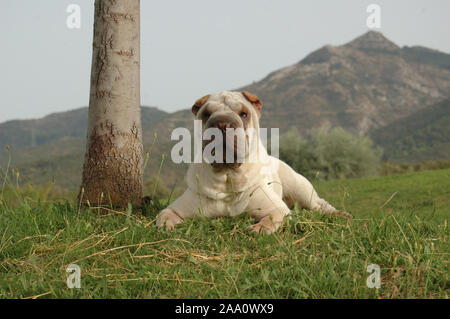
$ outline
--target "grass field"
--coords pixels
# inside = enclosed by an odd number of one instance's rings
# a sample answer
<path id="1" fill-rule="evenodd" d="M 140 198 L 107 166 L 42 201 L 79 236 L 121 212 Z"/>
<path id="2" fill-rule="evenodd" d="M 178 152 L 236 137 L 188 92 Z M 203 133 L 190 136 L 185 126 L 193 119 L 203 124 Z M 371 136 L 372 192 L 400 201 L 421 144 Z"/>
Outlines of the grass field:
<path id="1" fill-rule="evenodd" d="M 315 183 L 319 194 L 339 208 L 345 208 L 355 217 L 349 222 L 297 209 L 292 213 L 292 218 L 274 235 L 267 236 L 252 234 L 247 228 L 254 222 L 244 215 L 234 219 L 225 218 L 212 220 L 200 218 L 190 220 L 171 233 L 157 231 L 154 220 L 157 210 L 164 204 L 157 203 L 146 209 L 145 214 L 113 211 L 99 215 L 95 209 L 81 211 L 74 203 L 48 199 L 48 190 L 37 192 L 10 186 L 3 188 L 0 209 L 0 297 L 5 298 L 448 298 L 450 286 L 448 281 L 450 252 L 448 220 L 450 213 L 450 169 L 375 178 Z M 66 267 L 74 262 L 81 267 L 81 289 L 69 289 L 66 285 Z M 365 270 L 369 264 L 378 264 L 381 268 L 381 289 L 369 289 L 365 283 L 369 273 Z"/>

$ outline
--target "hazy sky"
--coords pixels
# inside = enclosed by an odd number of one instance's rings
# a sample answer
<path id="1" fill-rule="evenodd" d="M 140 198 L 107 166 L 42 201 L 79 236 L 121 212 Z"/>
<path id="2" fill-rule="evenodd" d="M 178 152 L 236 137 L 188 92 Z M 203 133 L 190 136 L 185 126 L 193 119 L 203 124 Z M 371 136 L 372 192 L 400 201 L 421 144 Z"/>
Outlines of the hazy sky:
<path id="1" fill-rule="evenodd" d="M 373 2 L 381 6 L 381 33 L 399 45 L 421 45 L 450 53 L 450 0 L 397 0 L 393 1 L 337 0 L 269 0 L 188 0 L 141 0 L 142 37 L 141 56 L 141 84 L 142 104 L 156 106 L 169 111 L 190 107 L 197 98 L 211 92 L 239 87 L 261 79 L 272 71 L 297 62 L 310 52 L 326 44 L 339 45 L 347 42 L 367 31 L 366 21 L 368 14 L 365 9 Z M 0 21 L 1 39 L 0 62 L 0 122 L 11 119 L 41 117 L 50 113 L 67 110 L 88 105 L 94 0 L 0 0 L 0 10 L 2 17 Z M 69 29 L 66 25 L 67 16 L 66 9 L 69 4 L 81 5 L 81 29 Z"/>

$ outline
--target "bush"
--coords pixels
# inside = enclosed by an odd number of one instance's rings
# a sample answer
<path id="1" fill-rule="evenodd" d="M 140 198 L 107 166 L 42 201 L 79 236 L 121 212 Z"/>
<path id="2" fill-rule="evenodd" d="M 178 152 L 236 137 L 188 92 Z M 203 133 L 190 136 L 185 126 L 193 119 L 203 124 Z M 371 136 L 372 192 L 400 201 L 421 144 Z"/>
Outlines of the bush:
<path id="1" fill-rule="evenodd" d="M 340 127 L 332 128 L 328 126 L 324 126 L 319 129 L 312 131 L 308 139 L 304 139 L 294 129 L 280 138 L 280 158 L 292 167 L 296 171 L 308 178 L 314 178 L 324 180 L 372 176 L 377 174 L 382 153 L 380 149 L 374 148 L 371 140 L 367 137 L 361 137 L 352 135 Z"/>

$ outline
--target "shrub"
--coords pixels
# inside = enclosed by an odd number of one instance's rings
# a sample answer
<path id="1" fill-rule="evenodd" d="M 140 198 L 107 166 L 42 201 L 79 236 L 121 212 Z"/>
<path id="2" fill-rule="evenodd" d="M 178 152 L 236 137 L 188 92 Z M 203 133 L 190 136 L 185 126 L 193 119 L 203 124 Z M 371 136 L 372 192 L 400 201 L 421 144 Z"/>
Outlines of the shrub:
<path id="1" fill-rule="evenodd" d="M 371 140 L 367 137 L 361 137 L 353 135 L 339 127 L 331 128 L 328 126 L 324 126 L 316 130 L 313 130 L 307 139 L 303 138 L 294 130 L 281 137 L 280 142 L 280 158 L 292 167 L 296 171 L 308 178 L 315 178 L 325 180 L 357 177 L 376 176 L 382 153 L 379 148 L 374 148 Z"/>

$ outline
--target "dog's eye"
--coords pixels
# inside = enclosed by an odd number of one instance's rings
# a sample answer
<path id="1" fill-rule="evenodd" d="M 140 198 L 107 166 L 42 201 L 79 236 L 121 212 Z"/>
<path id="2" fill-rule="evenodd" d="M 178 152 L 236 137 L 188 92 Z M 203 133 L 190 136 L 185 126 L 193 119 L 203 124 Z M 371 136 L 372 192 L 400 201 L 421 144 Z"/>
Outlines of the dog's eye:
<path id="1" fill-rule="evenodd" d="M 243 112 L 242 113 L 241 111 L 240 116 L 242 119 L 246 119 L 248 117 L 247 113 Z"/>
<path id="2" fill-rule="evenodd" d="M 202 117 L 205 121 L 206 120 L 210 117 L 210 113 L 206 111 L 202 113 Z"/>

